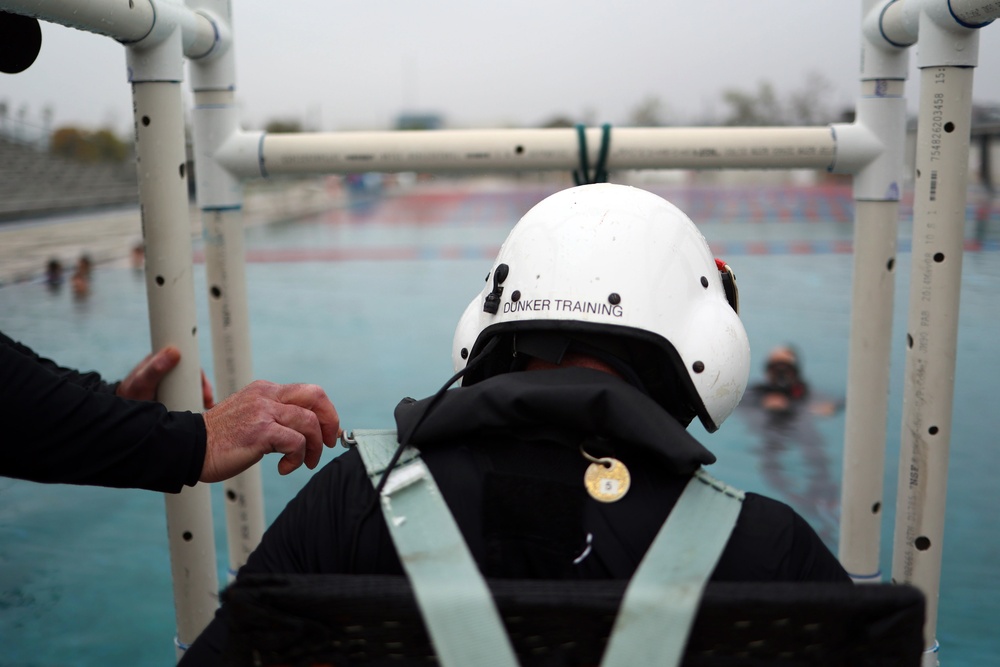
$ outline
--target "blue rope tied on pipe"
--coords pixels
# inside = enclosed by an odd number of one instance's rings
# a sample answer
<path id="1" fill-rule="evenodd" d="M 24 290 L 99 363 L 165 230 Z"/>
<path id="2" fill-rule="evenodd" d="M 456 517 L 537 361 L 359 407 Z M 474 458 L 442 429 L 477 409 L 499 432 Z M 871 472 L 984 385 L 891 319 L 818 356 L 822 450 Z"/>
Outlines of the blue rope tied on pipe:
<path id="1" fill-rule="evenodd" d="M 578 140 L 580 164 L 580 169 L 572 171 L 575 185 L 579 185 L 608 182 L 607 159 L 610 145 L 611 123 L 604 123 L 602 127 L 602 138 L 597 160 L 592 177 L 590 171 L 585 129 L 584 125 L 580 124 L 576 125 Z"/>

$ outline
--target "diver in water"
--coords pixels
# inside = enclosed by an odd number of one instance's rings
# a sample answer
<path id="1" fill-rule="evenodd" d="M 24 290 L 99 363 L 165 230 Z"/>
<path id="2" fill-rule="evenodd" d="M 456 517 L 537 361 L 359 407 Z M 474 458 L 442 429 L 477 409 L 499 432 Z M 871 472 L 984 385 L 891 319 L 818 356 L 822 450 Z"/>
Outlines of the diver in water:
<path id="1" fill-rule="evenodd" d="M 829 545 L 834 543 L 838 522 L 840 487 L 832 475 L 830 461 L 825 450 L 825 443 L 816 423 L 816 416 L 831 416 L 842 410 L 843 402 L 817 395 L 803 377 L 800 353 L 793 345 L 785 344 L 772 349 L 765 362 L 765 381 L 751 386 L 740 406 L 740 413 L 753 431 L 761 437 L 760 456 L 762 473 L 769 485 L 779 492 L 783 498 L 812 520 L 824 541 Z M 800 455 L 806 469 L 806 475 L 789 473 L 786 460 L 791 455 Z"/>
<path id="2" fill-rule="evenodd" d="M 842 403 L 825 398 L 816 398 L 811 395 L 809 384 L 803 378 L 799 353 L 795 347 L 790 344 L 775 347 L 769 354 L 765 366 L 766 383 L 751 386 L 745 405 L 754 406 L 773 413 L 789 413 L 803 407 L 814 414 L 826 416 L 834 414 L 842 408 Z"/>

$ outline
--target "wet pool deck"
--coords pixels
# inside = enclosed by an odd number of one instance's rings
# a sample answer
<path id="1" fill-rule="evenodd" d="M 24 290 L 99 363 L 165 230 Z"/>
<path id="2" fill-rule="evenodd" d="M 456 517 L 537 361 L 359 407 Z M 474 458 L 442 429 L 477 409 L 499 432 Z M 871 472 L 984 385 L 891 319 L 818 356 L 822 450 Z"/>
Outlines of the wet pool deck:
<path id="1" fill-rule="evenodd" d="M 142 243 L 142 230 L 138 205 L 120 208 L 79 212 L 75 214 L 0 223 L 0 286 L 39 279 L 44 273 L 46 263 L 52 258 L 58 258 L 65 269 L 73 266 L 81 255 L 87 254 L 96 265 L 127 265 L 133 247 Z M 343 198 L 339 192 L 324 188 L 321 181 L 297 183 L 287 186 L 252 189 L 248 192 L 244 206 L 246 227 L 252 227 L 279 220 L 308 216 L 338 206 Z M 190 213 L 192 239 L 201 237 L 201 219 L 199 210 L 192 204 Z"/>

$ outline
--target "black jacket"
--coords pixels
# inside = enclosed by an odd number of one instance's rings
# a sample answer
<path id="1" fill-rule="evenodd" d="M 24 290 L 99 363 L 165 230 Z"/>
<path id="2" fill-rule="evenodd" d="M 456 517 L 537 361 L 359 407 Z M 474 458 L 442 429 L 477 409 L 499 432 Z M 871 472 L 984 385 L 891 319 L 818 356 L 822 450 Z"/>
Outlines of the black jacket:
<path id="1" fill-rule="evenodd" d="M 622 381 L 600 371 L 572 368 L 512 373 L 448 392 L 413 431 L 431 401 L 404 400 L 395 411 L 400 438 L 419 448 L 483 573 L 490 578 L 629 579 L 695 468 L 714 462 L 716 458 L 650 398 Z M 270 527 L 238 576 L 250 573 L 403 573 L 358 452 L 351 450 L 328 464 L 310 480 Z M 804 520 L 785 504 L 748 493 L 738 522 L 712 578 L 718 581 L 850 581 L 844 570 Z M 580 453 L 581 442 L 591 455 L 611 455 L 625 463 L 631 474 L 631 490 L 617 503 L 603 504 L 588 497 L 582 482 L 588 463 Z M 226 638 L 225 606 L 184 657 L 182 666 L 216 664 Z"/>
<path id="2" fill-rule="evenodd" d="M 79 484 L 125 488 L 135 488 L 176 493 L 184 486 L 196 484 L 203 465 L 207 438 L 203 416 L 188 412 L 170 412 L 161 403 L 127 400 L 114 395 L 115 386 L 106 382 L 96 373 L 82 373 L 62 367 L 0 333 L 0 409 L 5 425 L 4 441 L 0 447 L 0 475 L 39 482 Z"/>

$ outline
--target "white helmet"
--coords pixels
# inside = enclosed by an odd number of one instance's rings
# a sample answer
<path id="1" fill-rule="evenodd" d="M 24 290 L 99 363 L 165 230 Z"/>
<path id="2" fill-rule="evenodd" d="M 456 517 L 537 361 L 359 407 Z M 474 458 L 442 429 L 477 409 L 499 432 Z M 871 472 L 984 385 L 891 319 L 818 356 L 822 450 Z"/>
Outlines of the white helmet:
<path id="1" fill-rule="evenodd" d="M 739 403 L 748 382 L 750 360 L 748 338 L 737 313 L 737 291 L 730 267 L 714 259 L 702 234 L 683 212 L 657 195 L 632 187 L 604 183 L 574 187 L 547 197 L 524 215 L 502 245 L 482 292 L 468 305 L 457 326 L 453 346 L 454 367 L 460 371 L 494 336 L 510 337 L 511 344 L 498 344 L 490 356 L 502 358 L 470 368 L 462 383 L 467 385 L 510 368 L 520 332 L 555 332 L 572 338 L 603 337 L 643 352 L 630 358 L 630 365 L 646 383 L 651 394 L 686 424 L 696 413 L 708 431 L 715 431 Z"/>

